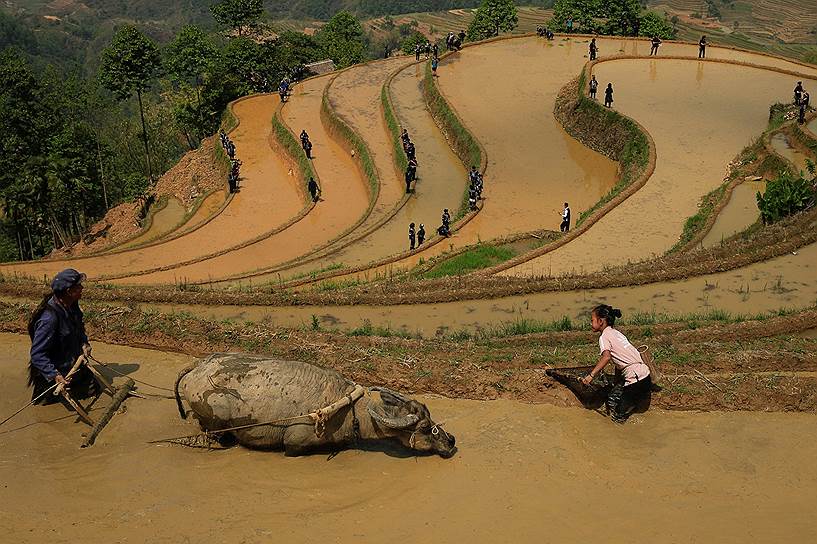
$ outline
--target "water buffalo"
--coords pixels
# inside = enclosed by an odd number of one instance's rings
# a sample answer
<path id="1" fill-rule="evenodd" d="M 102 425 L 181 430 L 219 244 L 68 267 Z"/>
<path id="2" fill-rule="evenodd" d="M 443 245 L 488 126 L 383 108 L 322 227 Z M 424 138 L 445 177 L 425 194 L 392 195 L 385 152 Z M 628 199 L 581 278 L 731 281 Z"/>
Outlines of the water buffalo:
<path id="1" fill-rule="evenodd" d="M 182 370 L 176 381 L 175 392 L 180 414 L 186 419 L 182 396 L 187 402 L 204 431 L 215 431 L 242 426 L 249 426 L 219 434 L 222 438 L 230 437 L 246 448 L 282 450 L 289 456 L 350 446 L 361 440 L 395 439 L 414 451 L 437 454 L 448 459 L 455 452 L 455 438 L 432 421 L 426 405 L 384 388 L 361 388 L 335 371 L 305 363 L 237 353 L 217 353 L 209 356 Z M 318 422 L 308 414 L 345 399 L 349 403 Z M 254 425 L 269 422 L 274 424 Z"/>

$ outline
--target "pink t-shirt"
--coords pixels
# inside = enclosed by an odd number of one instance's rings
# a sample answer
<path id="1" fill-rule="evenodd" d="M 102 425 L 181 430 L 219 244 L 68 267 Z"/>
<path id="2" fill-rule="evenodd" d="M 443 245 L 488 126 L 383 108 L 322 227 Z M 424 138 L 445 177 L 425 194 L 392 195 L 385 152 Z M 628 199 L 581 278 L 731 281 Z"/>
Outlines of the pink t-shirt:
<path id="1" fill-rule="evenodd" d="M 622 333 L 612 327 L 608 326 L 602 332 L 599 339 L 600 352 L 610 351 L 613 361 L 617 368 L 622 370 L 625 380 L 625 385 L 629 385 L 638 381 L 649 375 L 649 368 L 643 361 L 636 347 L 632 345 Z"/>

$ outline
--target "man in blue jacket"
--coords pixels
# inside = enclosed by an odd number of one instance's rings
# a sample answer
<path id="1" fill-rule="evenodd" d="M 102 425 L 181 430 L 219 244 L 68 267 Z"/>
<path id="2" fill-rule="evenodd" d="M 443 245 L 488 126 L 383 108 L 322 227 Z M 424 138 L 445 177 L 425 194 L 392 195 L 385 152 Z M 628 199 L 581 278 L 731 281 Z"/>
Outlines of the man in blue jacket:
<path id="1" fill-rule="evenodd" d="M 28 325 L 29 334 L 32 340 L 31 359 L 29 370 L 29 385 L 34 387 L 32 399 L 36 398 L 55 384 L 64 384 L 68 386 L 73 396 L 80 398 L 95 396 L 99 391 L 98 385 L 89 369 L 83 365 L 71 378 L 67 375 L 77 358 L 82 354 L 90 355 L 91 349 L 85 330 L 83 315 L 78 303 L 82 295 L 85 275 L 73 269 L 65 269 L 57 274 L 51 284 L 52 293 L 46 296 L 32 315 Z M 49 394 L 37 402 L 41 404 L 50 404 L 58 401 L 59 397 Z"/>

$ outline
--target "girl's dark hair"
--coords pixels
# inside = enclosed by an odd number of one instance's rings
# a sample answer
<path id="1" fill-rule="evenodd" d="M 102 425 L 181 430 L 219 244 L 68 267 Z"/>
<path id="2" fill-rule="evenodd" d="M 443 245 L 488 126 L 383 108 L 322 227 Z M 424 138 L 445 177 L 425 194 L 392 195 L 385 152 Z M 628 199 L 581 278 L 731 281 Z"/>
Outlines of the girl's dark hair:
<path id="1" fill-rule="evenodd" d="M 622 317 L 621 309 L 616 309 L 609 305 L 601 304 L 594 308 L 592 312 L 594 314 L 600 319 L 604 319 L 609 326 L 614 326 L 616 318 Z"/>

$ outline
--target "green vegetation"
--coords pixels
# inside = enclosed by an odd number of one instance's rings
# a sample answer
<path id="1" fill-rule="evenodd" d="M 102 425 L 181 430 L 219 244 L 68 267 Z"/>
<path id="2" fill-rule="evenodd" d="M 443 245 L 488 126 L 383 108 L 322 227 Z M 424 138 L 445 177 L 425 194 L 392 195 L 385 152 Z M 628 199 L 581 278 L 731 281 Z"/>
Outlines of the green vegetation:
<path id="1" fill-rule="evenodd" d="M 462 253 L 451 258 L 443 261 L 431 270 L 422 275 L 426 278 L 433 278 L 456 275 L 462 275 L 473 271 L 490 267 L 513 258 L 516 254 L 512 249 L 487 245 L 480 245 L 475 248 Z"/>
<path id="2" fill-rule="evenodd" d="M 438 89 L 432 74 L 430 63 L 426 63 L 426 70 L 423 82 L 423 94 L 429 110 L 446 135 L 449 143 L 468 170 L 472 166 L 482 167 L 482 152 L 479 144 L 475 137 L 471 134 L 451 108 Z M 466 187 L 459 210 L 453 217 L 454 221 L 464 216 L 468 210 L 468 188 Z"/>
<path id="3" fill-rule="evenodd" d="M 581 213 L 576 223 L 577 228 L 596 211 L 612 200 L 628 187 L 642 175 L 649 162 L 650 147 L 647 136 L 636 123 L 612 109 L 605 108 L 596 101 L 587 98 L 584 94 L 587 75 L 583 69 L 578 81 L 578 103 L 576 111 L 583 115 L 593 119 L 592 125 L 602 134 L 617 133 L 622 134 L 617 143 L 624 142 L 615 157 L 621 165 L 621 176 L 617 184 L 591 208 Z"/>
<path id="4" fill-rule="evenodd" d="M 385 120 L 392 137 L 392 154 L 398 174 L 406 170 L 408 164 L 400 136 L 400 129 L 391 101 L 389 94 L 389 85 L 390 81 L 386 81 L 381 89 L 381 102 L 383 109 Z"/>
<path id="5" fill-rule="evenodd" d="M 483 0 L 481 5 L 475 12 L 474 17 L 467 31 L 467 39 L 470 41 L 476 41 L 497 36 L 502 32 L 508 32 L 516 28 L 518 21 L 518 15 L 516 6 L 514 0 Z"/>
<path id="6" fill-rule="evenodd" d="M 784 170 L 773 180 L 769 181 L 763 194 L 758 192 L 756 196 L 763 224 L 770 224 L 801 211 L 814 204 L 815 198 L 814 179 L 808 181 L 801 175 L 795 176 Z M 814 176 L 814 165 L 811 164 L 810 169 L 812 177 Z"/>
<path id="7" fill-rule="evenodd" d="M 360 23 L 349 11 L 341 11 L 332 17 L 326 25 L 321 28 L 316 37 L 318 42 L 337 67 L 342 68 L 362 61 L 364 57 L 364 32 Z"/>
<path id="8" fill-rule="evenodd" d="M 237 33 L 240 38 L 243 31 L 250 29 L 257 24 L 263 13 L 263 0 L 221 0 L 210 8 L 211 13 L 218 24 Z"/>
<path id="9" fill-rule="evenodd" d="M 305 190 L 308 182 L 310 178 L 316 178 L 311 162 L 307 157 L 300 143 L 280 118 L 279 114 L 277 111 L 272 119 L 273 130 L 278 141 L 284 148 L 289 155 L 297 162 L 302 178 Z"/>
<path id="10" fill-rule="evenodd" d="M 728 183 L 727 181 L 703 197 L 697 213 L 690 217 L 686 220 L 679 240 L 669 251 L 669 253 L 679 251 L 692 241 L 705 225 L 712 214 L 717 204 L 723 199 Z"/>
<path id="11" fill-rule="evenodd" d="M 672 22 L 654 12 L 643 10 L 642 3 L 637 0 L 557 0 L 554 4 L 554 15 L 551 23 L 555 29 L 561 30 L 566 28 L 568 19 L 573 21 L 573 30 L 588 33 L 600 33 L 608 35 L 635 36 L 657 36 L 662 39 L 672 39 L 676 37 L 676 30 Z"/>

